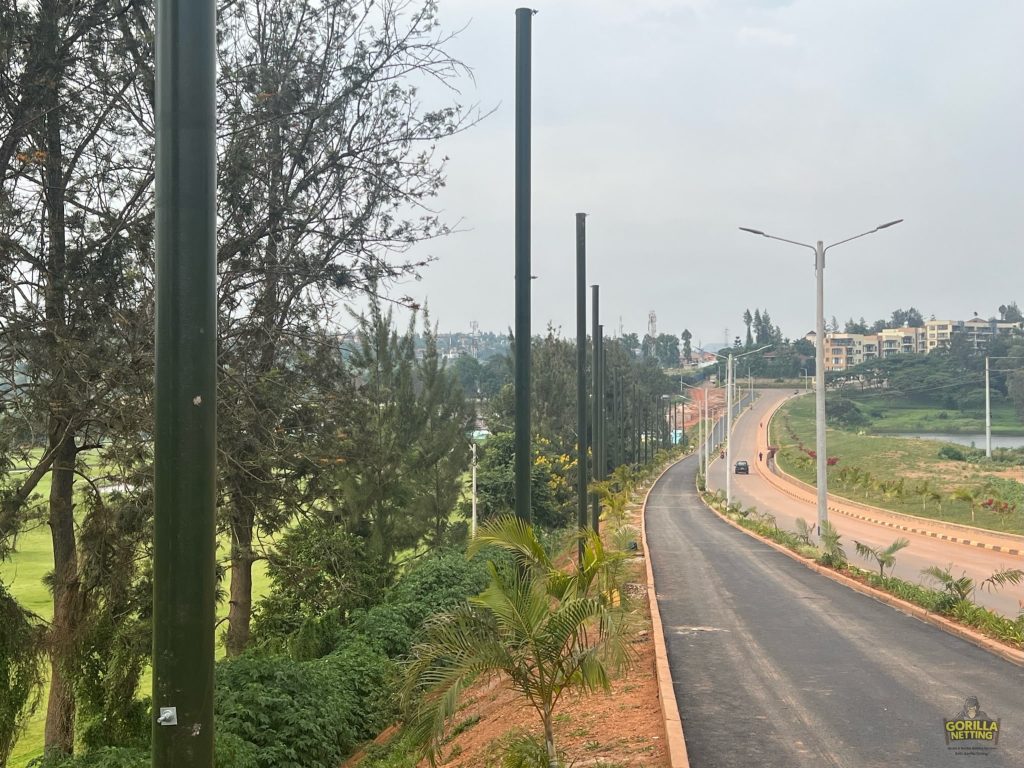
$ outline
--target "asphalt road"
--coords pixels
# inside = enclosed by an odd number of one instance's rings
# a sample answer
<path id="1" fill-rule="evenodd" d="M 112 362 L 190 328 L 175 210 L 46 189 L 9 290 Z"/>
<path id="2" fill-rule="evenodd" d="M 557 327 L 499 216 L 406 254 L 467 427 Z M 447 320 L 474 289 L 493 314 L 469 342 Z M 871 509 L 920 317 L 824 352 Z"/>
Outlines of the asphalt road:
<path id="1" fill-rule="evenodd" d="M 902 578 L 931 586 L 936 586 L 920 574 L 923 569 L 934 564 L 942 568 L 952 564 L 955 576 L 965 573 L 979 583 L 1001 567 L 1024 568 L 1024 558 L 884 527 L 870 522 L 833 514 L 829 518 L 842 535 L 847 558 L 865 568 L 872 568 L 873 564 L 858 557 L 855 552 L 854 540 L 874 546 L 887 546 L 898 537 L 906 538 L 912 543 L 896 555 L 896 565 L 893 574 Z M 754 406 L 736 421 L 733 433 L 733 461 L 746 458 L 751 466 L 750 475 L 732 475 L 733 500 L 774 514 L 780 527 L 795 531 L 795 519 L 799 517 L 812 524 L 817 518 L 816 505 L 799 501 L 779 491 L 760 476 L 754 466 L 758 450 L 756 435 L 758 425 L 778 401 L 792 394 L 792 390 L 761 390 Z M 996 592 L 978 590 L 975 595 L 976 602 L 1011 617 L 1018 615 L 1024 599 L 1024 585 L 1012 585 Z M 725 488 L 725 461 L 712 462 L 708 485 L 713 489 Z"/>
<path id="2" fill-rule="evenodd" d="M 676 696 L 682 716 L 687 747 L 693 768 L 841 766 L 851 768 L 1024 766 L 1024 670 L 969 644 L 821 576 L 726 524 L 700 502 L 694 489 L 695 458 L 690 457 L 669 470 L 651 491 L 647 508 L 647 534 Z M 976 696 L 988 717 L 1001 719 L 999 744 L 989 753 L 962 756 L 947 747 L 943 719 L 954 717 L 968 696 Z"/>

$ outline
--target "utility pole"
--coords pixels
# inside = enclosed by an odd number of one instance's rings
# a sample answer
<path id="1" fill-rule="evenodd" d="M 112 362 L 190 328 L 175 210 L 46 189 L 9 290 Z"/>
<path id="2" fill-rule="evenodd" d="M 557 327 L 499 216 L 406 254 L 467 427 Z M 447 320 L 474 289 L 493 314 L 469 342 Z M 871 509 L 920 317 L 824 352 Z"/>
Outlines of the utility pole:
<path id="1" fill-rule="evenodd" d="M 516 93 L 515 118 L 515 418 L 515 512 L 519 519 L 528 522 L 532 521 L 531 490 L 532 453 L 530 416 L 531 378 L 531 180 L 531 41 L 533 9 L 519 7 L 516 11 Z"/>
<path id="2" fill-rule="evenodd" d="M 587 525 L 587 482 L 589 474 L 587 452 L 587 392 L 586 375 L 587 371 L 586 316 L 586 213 L 576 213 L 576 298 L 577 320 L 577 440 L 578 461 L 577 524 L 582 531 Z M 584 543 L 580 538 L 578 550 L 578 559 L 582 562 Z"/>
<path id="3" fill-rule="evenodd" d="M 210 0 L 157 0 L 156 69 L 155 243 L 156 259 L 155 454 L 154 473 L 152 759 L 153 768 L 212 768 L 214 761 L 214 729 L 213 708 L 215 632 L 216 376 L 216 4 Z"/>

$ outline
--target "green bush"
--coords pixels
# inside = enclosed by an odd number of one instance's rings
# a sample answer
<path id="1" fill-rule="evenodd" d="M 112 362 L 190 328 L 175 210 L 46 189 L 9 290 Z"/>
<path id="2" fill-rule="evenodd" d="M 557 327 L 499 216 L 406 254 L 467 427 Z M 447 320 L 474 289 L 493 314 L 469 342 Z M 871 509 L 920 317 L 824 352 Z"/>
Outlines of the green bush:
<path id="1" fill-rule="evenodd" d="M 938 457 L 941 458 L 956 461 L 966 461 L 967 457 L 965 452 L 961 447 L 951 444 L 943 444 L 938 451 Z"/>
<path id="2" fill-rule="evenodd" d="M 347 709 L 338 709 L 332 716 L 344 722 L 346 729 L 354 734 L 357 743 L 375 736 L 392 722 L 397 712 L 393 693 L 398 685 L 398 672 L 397 665 L 369 643 L 366 638 L 355 637 L 331 654 L 311 664 L 318 666 L 336 692 L 349 704 Z"/>
<path id="3" fill-rule="evenodd" d="M 417 627 L 426 617 L 449 608 L 482 591 L 489 582 L 485 559 L 493 553 L 485 553 L 468 560 L 463 553 L 449 550 L 427 556 L 406 571 L 389 594 L 387 602 L 399 611 L 410 627 Z"/>
<path id="4" fill-rule="evenodd" d="M 259 764 L 257 747 L 231 732 L 220 730 L 215 733 L 215 768 L 257 768 Z"/>
<path id="5" fill-rule="evenodd" d="M 826 411 L 827 422 L 831 426 L 847 429 L 870 426 L 872 420 L 860 410 L 856 403 L 845 397 L 830 398 Z"/>
<path id="6" fill-rule="evenodd" d="M 256 751 L 255 768 L 335 768 L 357 742 L 357 736 L 351 725 L 350 711 L 356 704 L 344 689 L 339 690 L 336 679 L 318 662 L 299 662 L 284 656 L 251 655 L 220 662 L 217 666 L 217 683 L 215 699 L 216 729 L 252 745 Z"/>
<path id="7" fill-rule="evenodd" d="M 415 627 L 410 626 L 402 609 L 390 603 L 382 603 L 368 610 L 356 612 L 350 621 L 350 632 L 360 636 L 378 652 L 389 658 L 396 658 L 406 655 L 410 650 L 413 640 Z"/>
<path id="8" fill-rule="evenodd" d="M 107 747 L 87 752 L 83 755 L 72 757 L 68 757 L 61 755 L 53 755 L 37 758 L 28 763 L 28 768 L 150 768 L 152 760 L 149 751 L 131 748 Z"/>
<path id="9" fill-rule="evenodd" d="M 17 601 L 0 585 L 0 691 L 4 692 L 0 699 L 0 765 L 4 765 L 26 721 L 38 702 L 42 676 L 42 629 L 37 619 L 23 609 Z"/>

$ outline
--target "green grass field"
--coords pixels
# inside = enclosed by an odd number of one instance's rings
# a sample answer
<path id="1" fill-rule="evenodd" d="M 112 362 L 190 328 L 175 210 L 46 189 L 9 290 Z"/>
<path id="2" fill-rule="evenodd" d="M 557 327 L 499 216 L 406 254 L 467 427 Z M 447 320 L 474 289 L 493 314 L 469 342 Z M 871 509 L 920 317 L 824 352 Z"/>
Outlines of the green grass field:
<path id="1" fill-rule="evenodd" d="M 873 422 L 867 430 L 876 434 L 897 433 L 983 434 L 985 430 L 984 412 L 962 412 L 958 410 L 912 403 L 905 399 L 886 394 L 865 394 L 849 393 L 850 397 Z M 1004 401 L 992 402 L 992 434 L 1011 435 L 1024 435 L 1024 427 L 1011 403 Z"/>
<path id="2" fill-rule="evenodd" d="M 839 496 L 895 511 L 1013 533 L 1024 533 L 1024 502 L 1020 482 L 1024 474 L 1024 467 L 995 464 L 951 461 L 939 458 L 940 442 L 861 434 L 829 428 L 827 432 L 828 457 L 837 457 L 838 463 L 828 468 L 829 490 Z M 813 450 L 815 445 L 814 400 L 810 396 L 795 399 L 783 407 L 772 421 L 772 443 L 783 448 L 777 460 L 781 469 L 806 482 L 815 484 L 815 460 L 799 449 Z M 984 489 L 982 500 L 995 493 L 988 482 L 994 478 L 1002 478 L 1002 497 L 1017 504 L 1016 512 L 998 514 L 976 503 L 973 523 L 970 503 L 951 498 L 956 488 Z M 929 497 L 929 491 L 939 494 L 939 499 Z"/>

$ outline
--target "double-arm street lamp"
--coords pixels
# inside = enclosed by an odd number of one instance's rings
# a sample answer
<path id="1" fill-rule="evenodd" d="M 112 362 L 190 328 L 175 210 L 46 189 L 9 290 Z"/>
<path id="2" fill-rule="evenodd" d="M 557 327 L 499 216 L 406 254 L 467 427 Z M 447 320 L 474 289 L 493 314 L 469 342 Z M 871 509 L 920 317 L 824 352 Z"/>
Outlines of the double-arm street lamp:
<path id="1" fill-rule="evenodd" d="M 726 357 L 718 353 L 712 353 L 721 358 L 725 359 L 727 363 L 727 391 L 726 395 L 727 403 L 726 407 L 727 415 L 725 443 L 726 459 L 726 502 L 727 506 L 731 505 L 731 478 L 733 473 L 731 447 L 731 439 L 733 416 L 734 366 L 735 360 L 764 350 L 772 345 L 764 345 L 734 356 L 731 350 Z"/>
<path id="2" fill-rule="evenodd" d="M 825 264 L 825 253 L 831 248 L 874 233 L 900 223 L 904 219 L 899 219 L 882 224 L 871 230 L 839 241 L 828 246 L 823 246 L 823 241 L 818 241 L 813 245 L 771 235 L 759 230 L 740 226 L 742 231 L 811 249 L 815 254 L 815 265 L 817 290 L 816 347 L 816 447 L 817 469 L 816 475 L 817 491 L 818 520 L 819 530 L 822 523 L 827 521 L 827 464 L 825 426 L 824 344 L 825 338 L 823 296 L 823 275 Z"/>

